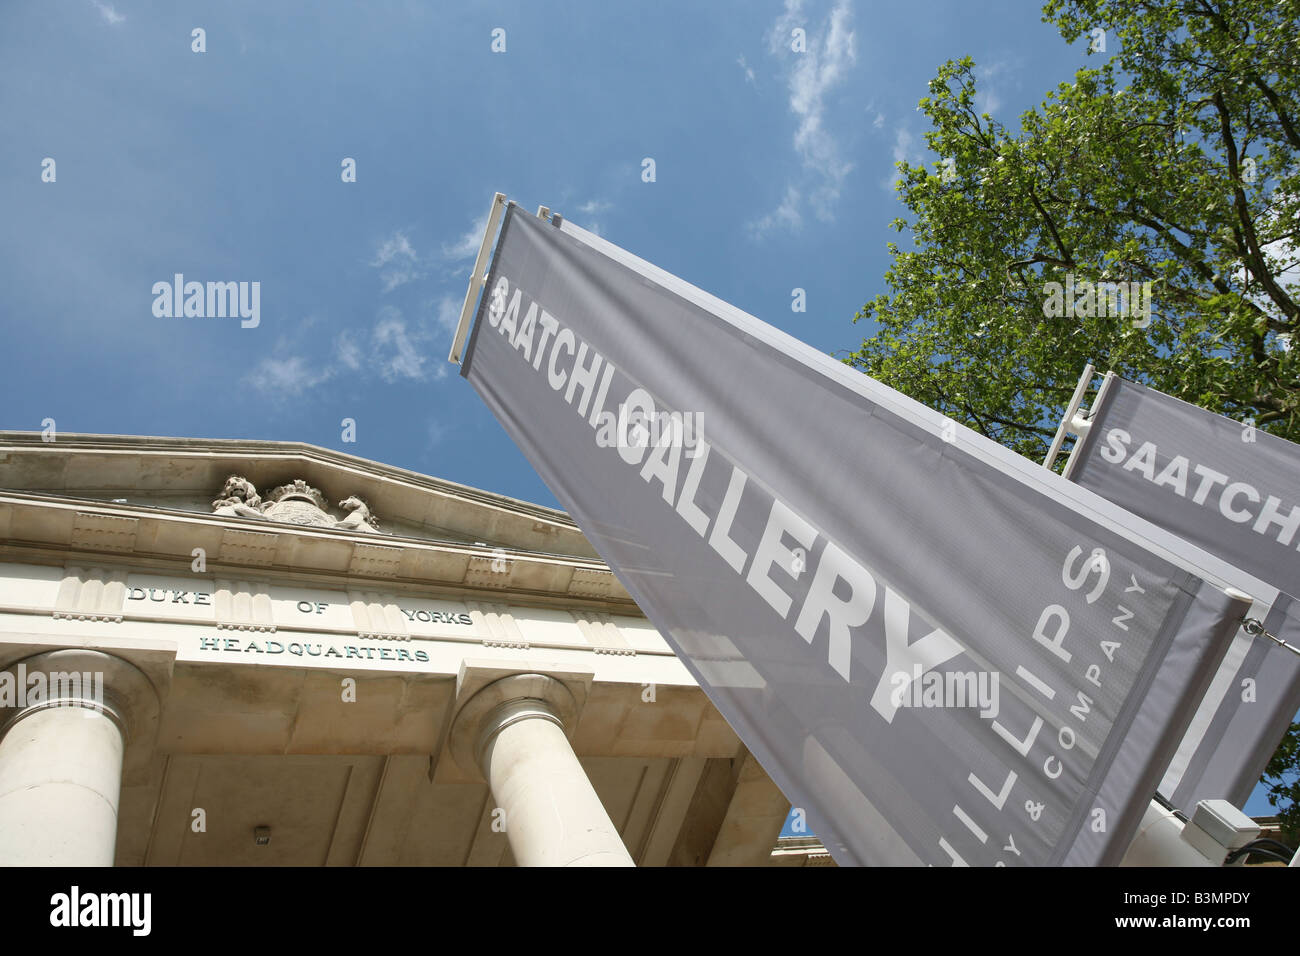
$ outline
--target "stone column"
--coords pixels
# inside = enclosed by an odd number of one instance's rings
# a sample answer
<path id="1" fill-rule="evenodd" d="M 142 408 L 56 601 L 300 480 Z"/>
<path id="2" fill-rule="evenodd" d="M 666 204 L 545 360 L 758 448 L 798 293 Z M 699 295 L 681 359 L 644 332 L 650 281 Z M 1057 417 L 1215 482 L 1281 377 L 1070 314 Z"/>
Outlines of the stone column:
<path id="1" fill-rule="evenodd" d="M 521 866 L 634 866 L 632 860 L 570 744 L 566 730 L 571 731 L 576 712 L 574 698 L 562 682 L 543 675 L 531 674 L 506 677 L 481 689 L 458 713 L 453 731 L 453 754 L 464 767 L 471 763 L 482 771 L 500 808 L 504 811 L 506 831 L 515 860 Z"/>
<path id="2" fill-rule="evenodd" d="M 0 866 L 112 866 L 114 859 L 118 811 L 125 747 L 133 729 L 157 714 L 157 696 L 148 678 L 128 662 L 101 652 L 73 649 L 42 653 L 13 665 L 0 674 L 0 861 Z"/>

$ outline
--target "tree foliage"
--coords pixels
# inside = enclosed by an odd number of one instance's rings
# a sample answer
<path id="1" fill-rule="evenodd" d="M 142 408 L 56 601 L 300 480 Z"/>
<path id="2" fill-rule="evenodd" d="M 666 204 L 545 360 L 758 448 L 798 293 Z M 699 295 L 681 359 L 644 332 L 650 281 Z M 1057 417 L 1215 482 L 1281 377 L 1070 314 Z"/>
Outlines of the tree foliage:
<path id="1" fill-rule="evenodd" d="M 1294 847 L 1300 846 L 1300 724 L 1292 724 L 1279 747 L 1268 764 L 1262 779 L 1269 787 L 1268 802 L 1277 809 L 1284 841 Z"/>
<path id="2" fill-rule="evenodd" d="M 925 139 L 937 159 L 922 164 L 899 163 L 898 192 L 910 215 L 890 224 L 911 239 L 907 249 L 890 242 L 889 290 L 866 303 L 854 320 L 870 322 L 874 331 L 845 362 L 1027 456 L 1042 459 L 1085 363 L 1300 442 L 1300 345 L 1290 348 L 1300 329 L 1300 42 L 1300 3 L 1271 0 L 1048 0 L 1042 12 L 1069 43 L 1086 38 L 1092 63 L 1021 116 L 1016 129 L 977 109 L 976 68 L 969 58 L 943 64 L 920 105 L 932 126 Z M 1107 314 L 1049 316 L 1047 283 L 1151 282 L 1150 320 Z M 1264 777 L 1292 833 L 1300 829 L 1298 725 L 1292 727 Z"/>
<path id="3" fill-rule="evenodd" d="M 1300 5 L 1250 0 L 1213 4 L 1206 0 L 1051 0 L 1043 10 L 1070 42 L 1103 30 L 1110 56 L 1049 93 L 1041 106 L 1022 114 L 1017 130 L 976 109 L 976 71 L 969 57 L 942 65 L 920 106 L 933 124 L 926 141 L 938 160 L 922 164 L 900 163 L 899 196 L 913 216 L 891 223 L 911 235 L 910 249 L 891 243 L 890 292 L 876 296 L 854 319 L 873 322 L 875 331 L 846 362 L 1028 456 L 1041 458 L 1086 362 L 1202 406 L 1300 440 L 1300 350 L 1288 349 L 1300 323 L 1300 292 L 1293 267 L 1300 223 L 1300 75 Z M 1047 317 L 1045 283 L 1151 282 L 1151 321 L 1111 316 Z"/>

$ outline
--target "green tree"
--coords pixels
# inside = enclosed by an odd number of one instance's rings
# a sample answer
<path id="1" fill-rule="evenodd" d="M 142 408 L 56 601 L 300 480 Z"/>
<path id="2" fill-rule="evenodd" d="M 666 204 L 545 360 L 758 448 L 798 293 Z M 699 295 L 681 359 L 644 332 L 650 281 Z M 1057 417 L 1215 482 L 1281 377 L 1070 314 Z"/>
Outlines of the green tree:
<path id="1" fill-rule="evenodd" d="M 874 297 L 853 319 L 873 324 L 873 332 L 845 362 L 1023 454 L 1041 460 L 1086 363 L 1300 442 L 1300 347 L 1290 348 L 1300 326 L 1300 163 L 1300 3 L 1252 0 L 1048 0 L 1042 12 L 1070 44 L 1086 37 L 1095 67 L 1081 69 L 1021 116 L 1014 130 L 977 109 L 975 64 L 968 58 L 943 64 L 920 105 L 933 127 L 925 136 L 934 161 L 900 165 L 899 196 L 911 215 L 890 224 L 911 239 L 906 249 L 892 242 L 887 292 Z M 1112 314 L 1053 315 L 1047 283 L 1151 282 L 1150 321 Z M 1275 757 L 1294 769 L 1296 748 Z"/>
<path id="2" fill-rule="evenodd" d="M 1271 788 L 1268 797 L 1269 803 L 1278 810 L 1283 839 L 1292 846 L 1300 846 L 1300 724 L 1292 724 L 1284 738 L 1281 745 L 1269 762 L 1262 779 Z"/>

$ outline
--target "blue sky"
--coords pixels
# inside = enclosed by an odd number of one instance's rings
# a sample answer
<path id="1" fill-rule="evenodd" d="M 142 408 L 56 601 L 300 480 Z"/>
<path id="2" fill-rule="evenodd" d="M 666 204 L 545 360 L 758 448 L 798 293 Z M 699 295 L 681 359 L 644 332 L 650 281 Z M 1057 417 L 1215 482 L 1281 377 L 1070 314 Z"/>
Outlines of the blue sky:
<path id="1" fill-rule="evenodd" d="M 894 161 L 927 159 L 918 102 L 942 61 L 970 54 L 981 70 L 981 108 L 1009 122 L 1086 62 L 1086 40 L 1067 47 L 1034 2 L 792 0 L 630 3 L 570 2 L 177 3 L 124 0 L 5 0 L 0 12 L 0 316 L 4 333 L 0 427 L 37 430 L 51 417 L 60 431 L 304 441 L 552 506 L 555 499 L 445 356 L 488 205 L 497 190 L 532 210 L 540 204 L 828 352 L 852 350 L 869 330 L 850 323 L 861 304 L 884 289 L 889 221 L 904 212 L 893 192 Z M 237 319 L 156 318 L 152 285 L 177 273 L 189 280 L 260 282 L 260 325 L 243 329 Z M 807 31 L 807 53 L 790 50 L 793 27 Z M 343 158 L 356 160 L 357 182 L 340 179 Z M 790 310 L 794 288 L 806 290 L 807 312 Z M 356 443 L 342 442 L 344 418 L 356 420 Z M 641 180 L 645 157 L 655 160 L 656 182 Z M 205 30 L 205 53 L 192 52 L 194 28 Z M 55 182 L 41 181 L 45 158 L 55 160 Z M 505 53 L 491 51 L 496 28 L 505 30 Z"/>
<path id="2" fill-rule="evenodd" d="M 541 204 L 828 352 L 856 348 L 863 335 L 851 316 L 882 287 L 890 220 L 902 211 L 892 191 L 895 158 L 922 158 L 924 125 L 916 104 L 942 60 L 971 53 L 988 73 L 987 104 L 1000 115 L 1017 114 L 1086 59 L 1041 21 L 1034 3 L 838 2 L 578 3 L 143 3 L 130 0 L 10 2 L 0 5 L 0 209 L 0 308 L 6 330 L 3 427 L 37 429 L 48 416 L 63 431 L 301 440 L 546 504 L 555 500 L 445 356 L 487 206 L 498 189 L 532 210 Z M 179 272 L 188 280 L 261 282 L 261 325 L 244 329 L 233 319 L 155 318 L 151 286 Z M 807 30 L 808 53 L 790 51 L 791 26 Z M 357 183 L 341 182 L 342 158 L 357 160 Z M 342 443 L 341 419 L 356 419 L 356 443 Z M 806 289 L 807 312 L 790 310 L 795 287 Z M 206 31 L 206 53 L 191 52 L 193 28 Z M 56 160 L 56 182 L 40 181 L 45 157 Z M 496 27 L 506 30 L 506 52 L 490 50 Z M 656 162 L 656 182 L 640 178 L 645 157 Z"/>

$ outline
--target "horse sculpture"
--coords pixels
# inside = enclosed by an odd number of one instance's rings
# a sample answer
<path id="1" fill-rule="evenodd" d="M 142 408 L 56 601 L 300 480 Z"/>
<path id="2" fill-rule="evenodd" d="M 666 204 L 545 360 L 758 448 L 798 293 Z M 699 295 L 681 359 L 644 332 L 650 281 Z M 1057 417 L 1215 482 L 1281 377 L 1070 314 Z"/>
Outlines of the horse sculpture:
<path id="1" fill-rule="evenodd" d="M 336 522 L 336 529 L 369 532 L 378 531 L 378 522 L 371 513 L 367 504 L 360 497 L 352 496 L 339 502 L 337 507 L 350 513 Z"/>

